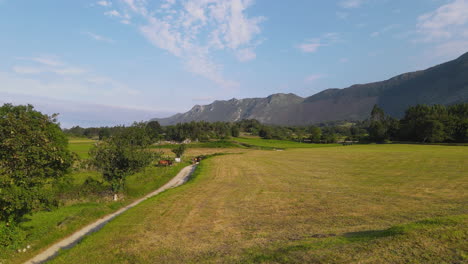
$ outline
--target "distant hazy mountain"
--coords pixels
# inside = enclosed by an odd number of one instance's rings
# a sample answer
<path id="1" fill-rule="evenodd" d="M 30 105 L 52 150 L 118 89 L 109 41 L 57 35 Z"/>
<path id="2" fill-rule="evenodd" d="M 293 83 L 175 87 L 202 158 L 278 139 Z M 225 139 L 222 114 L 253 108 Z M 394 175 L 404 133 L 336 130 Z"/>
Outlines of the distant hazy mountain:
<path id="1" fill-rule="evenodd" d="M 401 117 L 408 106 L 419 104 L 450 104 L 468 102 L 468 52 L 457 59 L 422 71 L 406 73 L 381 82 L 354 85 L 344 89 L 328 89 L 307 98 L 303 98 L 293 94 L 274 94 L 264 98 L 233 99 L 226 101 L 216 101 L 208 105 L 196 105 L 188 112 L 161 119 L 155 118 L 163 125 L 169 125 L 193 121 L 235 121 L 245 119 L 256 119 L 263 123 L 270 124 L 293 125 L 303 125 L 336 120 L 361 120 L 368 117 L 374 104 L 378 104 L 388 113 L 396 117 Z"/>

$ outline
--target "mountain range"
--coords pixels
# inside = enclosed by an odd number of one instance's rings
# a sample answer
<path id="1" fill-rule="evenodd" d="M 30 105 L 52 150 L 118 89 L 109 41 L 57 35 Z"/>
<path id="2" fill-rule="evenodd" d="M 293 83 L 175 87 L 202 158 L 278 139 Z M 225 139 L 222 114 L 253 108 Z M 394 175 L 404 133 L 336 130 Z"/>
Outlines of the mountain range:
<path id="1" fill-rule="evenodd" d="M 342 89 L 328 89 L 306 98 L 301 97 L 291 93 L 287 94 L 280 93 L 271 95 L 265 98 L 258 98 L 234 99 L 223 101 L 216 101 L 207 105 L 195 105 L 189 112 L 176 114 L 167 118 L 156 118 L 151 120 L 159 121 L 161 125 L 171 125 L 194 121 L 223 121 L 232 122 L 245 119 L 257 119 L 260 123 L 282 125 L 307 125 L 322 122 L 345 120 L 362 120 L 368 118 L 372 107 L 376 104 L 383 108 L 385 112 L 395 117 L 400 117 L 404 115 L 404 111 L 410 106 L 418 104 L 441 104 L 448 105 L 458 103 L 468 102 L 468 52 L 457 59 L 424 70 L 402 74 L 384 81 L 365 84 L 358 84 Z"/>

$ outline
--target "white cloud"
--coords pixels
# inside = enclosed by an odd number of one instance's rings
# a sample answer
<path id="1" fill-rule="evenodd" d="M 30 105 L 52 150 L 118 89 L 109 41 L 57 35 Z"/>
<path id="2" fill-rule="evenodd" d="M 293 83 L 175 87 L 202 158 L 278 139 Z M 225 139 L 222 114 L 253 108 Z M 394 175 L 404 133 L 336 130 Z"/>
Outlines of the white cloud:
<path id="1" fill-rule="evenodd" d="M 343 8 L 357 8 L 359 7 L 367 1 L 365 0 L 344 0 L 340 2 L 339 1 L 339 6 Z"/>
<path id="2" fill-rule="evenodd" d="M 87 72 L 87 70 L 82 68 L 68 65 L 60 60 L 55 56 L 40 56 L 31 58 L 21 57 L 17 60 L 26 61 L 28 65 L 15 65 L 12 69 L 15 73 L 22 74 L 35 74 L 50 73 L 54 73 L 58 75 L 79 75 L 83 74 Z"/>
<path id="3" fill-rule="evenodd" d="M 312 39 L 314 40 L 309 40 L 304 43 L 300 44 L 298 47 L 300 50 L 306 53 L 313 53 L 317 51 L 319 47 L 323 46 L 318 39 Z"/>
<path id="4" fill-rule="evenodd" d="M 97 34 L 90 32 L 84 32 L 82 33 L 98 41 L 106 42 L 109 43 L 113 43 L 114 41 L 114 40 Z"/>
<path id="5" fill-rule="evenodd" d="M 329 46 L 340 41 L 340 37 L 338 33 L 328 33 L 323 35 L 319 38 L 315 38 L 307 40 L 305 42 L 298 45 L 297 46 L 298 49 L 305 53 L 313 53 L 317 52 L 320 47 Z"/>
<path id="6" fill-rule="evenodd" d="M 116 10 L 112 10 L 108 11 L 104 13 L 106 16 L 113 17 L 121 17 L 121 14 Z"/>
<path id="7" fill-rule="evenodd" d="M 113 4 L 109 1 L 99 1 L 95 4 L 105 7 L 109 7 Z"/>
<path id="8" fill-rule="evenodd" d="M 308 83 L 310 83 L 314 82 L 318 80 L 326 77 L 326 75 L 320 74 L 313 74 L 308 76 L 305 78 L 305 82 Z"/>
<path id="9" fill-rule="evenodd" d="M 468 25 L 468 0 L 456 0 L 442 6 L 436 10 L 422 15 L 418 19 L 417 29 L 423 41 L 433 41 L 449 39 L 455 37 L 466 29 Z"/>
<path id="10" fill-rule="evenodd" d="M 163 0 L 158 10 L 151 10 L 146 0 L 122 0 L 125 7 L 119 14 L 129 11 L 140 18 L 138 28 L 140 32 L 150 43 L 159 48 L 167 51 L 183 61 L 186 69 L 193 73 L 206 78 L 224 87 L 237 86 L 236 82 L 226 80 L 222 73 L 222 66 L 213 61 L 214 51 L 227 51 L 234 55 L 241 63 L 256 59 L 255 48 L 258 44 L 257 37 L 261 32 L 260 23 L 265 19 L 261 17 L 248 17 L 245 12 L 252 4 L 253 0 L 186 0 L 178 4 L 176 0 Z"/>
<path id="11" fill-rule="evenodd" d="M 130 20 L 126 19 L 124 19 L 120 21 L 122 24 L 127 24 L 125 25 L 131 24 Z"/>
<path id="12" fill-rule="evenodd" d="M 139 91 L 128 88 L 126 85 L 107 77 L 94 73 L 91 71 L 62 62 L 58 63 L 52 63 L 57 66 L 50 65 L 50 61 L 36 59 L 41 57 L 33 58 L 20 58 L 18 59 L 25 62 L 20 63 L 28 65 L 19 65 L 13 66 L 11 72 L 0 72 L 0 81 L 3 85 L 0 88 L 0 92 L 6 92 L 34 96 L 41 96 L 45 94 L 52 98 L 61 99 L 68 99 L 85 98 L 91 100 L 102 101 L 115 100 L 123 102 L 132 96 L 139 94 Z"/>
<path id="13" fill-rule="evenodd" d="M 390 25 L 385 27 L 379 31 L 372 32 L 370 36 L 376 38 L 374 37 L 378 37 L 382 35 L 387 32 L 391 31 L 401 26 L 398 24 L 392 24 Z"/>
<path id="14" fill-rule="evenodd" d="M 34 57 L 36 58 L 32 58 L 32 60 L 40 63 L 45 65 L 52 66 L 59 66 L 64 64 L 56 58 L 52 57 Z"/>
<path id="15" fill-rule="evenodd" d="M 248 61 L 253 60 L 256 58 L 256 54 L 252 49 L 248 48 L 240 50 L 237 53 L 237 57 L 239 61 L 244 62 Z"/>
<path id="16" fill-rule="evenodd" d="M 80 75 L 86 73 L 85 69 L 70 67 L 65 67 L 55 68 L 51 67 L 29 66 L 14 66 L 13 69 L 14 72 L 20 74 L 33 74 L 50 73 L 54 73 L 60 75 Z"/>
<path id="17" fill-rule="evenodd" d="M 419 16 L 415 34 L 416 36 L 413 40 L 413 42 L 425 42 L 432 46 L 425 51 L 425 58 L 421 60 L 431 61 L 437 58 L 437 60 L 447 60 L 452 59 L 464 53 L 468 50 L 468 0 L 453 0 L 448 3 L 443 5 L 431 12 Z"/>

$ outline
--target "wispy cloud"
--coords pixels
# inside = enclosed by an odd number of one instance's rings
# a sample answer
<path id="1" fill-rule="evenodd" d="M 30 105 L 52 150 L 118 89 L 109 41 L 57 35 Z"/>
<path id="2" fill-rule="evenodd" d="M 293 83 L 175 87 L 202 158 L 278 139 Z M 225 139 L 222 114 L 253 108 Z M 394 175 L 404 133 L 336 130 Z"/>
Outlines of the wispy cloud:
<path id="1" fill-rule="evenodd" d="M 340 41 L 340 35 L 337 33 L 328 33 L 323 35 L 319 38 L 315 38 L 309 39 L 302 43 L 298 45 L 297 46 L 298 49 L 305 53 L 313 53 L 317 52 L 320 47 L 329 46 Z"/>
<path id="2" fill-rule="evenodd" d="M 109 1 L 98 1 L 96 4 L 100 6 L 107 7 L 111 6 L 113 4 Z"/>
<path id="3" fill-rule="evenodd" d="M 103 42 L 112 43 L 116 42 L 113 39 L 102 36 L 91 32 L 83 32 L 83 34 L 88 36 L 89 37 L 90 37 L 95 40 Z"/>
<path id="4" fill-rule="evenodd" d="M 3 78 L 2 83 L 7 84 L 9 90 L 0 89 L 0 91 L 13 92 L 17 93 L 24 92 L 25 94 L 38 95 L 43 94 L 48 88 L 50 94 L 73 97 L 80 94 L 116 94 L 135 95 L 139 93 L 137 90 L 130 89 L 125 85 L 108 77 L 102 76 L 84 68 L 68 64 L 60 60 L 55 56 L 40 56 L 38 57 L 26 58 L 22 57 L 17 59 L 23 62 L 12 67 L 12 73 L 3 73 Z M 43 74 L 52 74 L 44 78 Z M 42 82 L 47 78 L 48 82 Z M 75 89 L 73 87 L 80 87 Z"/>
<path id="5" fill-rule="evenodd" d="M 343 8 L 357 8 L 364 4 L 367 1 L 365 0 L 343 0 L 339 2 L 339 6 Z"/>
<path id="6" fill-rule="evenodd" d="M 32 74 L 53 73 L 59 75 L 79 75 L 83 74 L 88 71 L 79 67 L 75 67 L 67 65 L 54 56 L 40 56 L 38 57 L 27 58 L 23 57 L 17 59 L 19 60 L 27 62 L 26 65 L 15 65 L 12 69 L 15 73 L 22 74 Z"/>
<path id="7" fill-rule="evenodd" d="M 374 38 L 383 35 L 383 34 L 393 30 L 401 26 L 398 24 L 390 24 L 392 25 L 387 26 L 382 29 L 378 31 L 376 31 L 370 34 L 370 36 Z"/>
<path id="8" fill-rule="evenodd" d="M 205 96 L 203 97 L 198 97 L 192 98 L 192 101 L 197 102 L 210 102 L 215 100 L 215 98 L 211 96 Z"/>
<path id="9" fill-rule="evenodd" d="M 255 17 L 248 17 L 245 11 L 253 4 L 253 0 L 188 0 L 180 3 L 174 0 L 164 0 L 155 11 L 150 9 L 146 0 L 122 0 L 124 8 L 115 12 L 107 11 L 105 15 L 120 18 L 129 11 L 134 16 L 139 17 L 138 31 L 151 43 L 159 48 L 167 51 L 173 55 L 182 59 L 188 71 L 208 79 L 224 87 L 238 86 L 236 82 L 226 79 L 222 72 L 222 65 L 216 63 L 213 58 L 216 51 L 227 51 L 231 53 L 241 62 L 249 61 L 256 58 L 255 48 L 259 42 L 257 38 L 261 32 L 260 23 L 265 19 L 259 16 Z"/>
<path id="10" fill-rule="evenodd" d="M 468 0 L 455 0 L 438 8 L 437 10 L 421 15 L 418 19 L 417 29 L 423 41 L 431 41 L 449 39 L 457 36 L 467 29 L 468 23 Z"/>
<path id="11" fill-rule="evenodd" d="M 426 52 L 431 57 L 438 57 L 446 59 L 451 59 L 467 51 L 468 49 L 468 36 L 467 32 L 468 24 L 468 0 L 455 0 L 443 5 L 431 12 L 422 15 L 418 17 L 418 22 L 416 26 L 416 37 L 412 40 L 415 42 L 423 42 L 433 44 L 433 46 L 430 51 Z"/>
<path id="12" fill-rule="evenodd" d="M 312 83 L 320 79 L 322 79 L 326 77 L 326 75 L 322 74 L 313 74 L 311 75 L 310 75 L 305 78 L 305 82 L 308 83 Z"/>

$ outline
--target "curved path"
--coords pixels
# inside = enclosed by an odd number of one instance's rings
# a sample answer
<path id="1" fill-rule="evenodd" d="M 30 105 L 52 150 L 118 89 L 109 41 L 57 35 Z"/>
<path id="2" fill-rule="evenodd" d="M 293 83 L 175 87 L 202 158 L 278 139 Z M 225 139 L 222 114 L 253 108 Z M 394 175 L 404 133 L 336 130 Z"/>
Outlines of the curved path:
<path id="1" fill-rule="evenodd" d="M 176 176 L 163 186 L 130 204 L 122 208 L 117 211 L 102 218 L 92 223 L 77 231 L 68 237 L 54 244 L 44 251 L 33 258 L 25 262 L 25 264 L 32 264 L 43 263 L 53 258 L 58 254 L 60 249 L 68 249 L 72 247 L 87 235 L 97 231 L 114 218 L 119 215 L 131 208 L 134 207 L 145 200 L 158 194 L 164 191 L 181 185 L 185 183 L 189 178 L 195 169 L 197 165 L 191 165 L 182 169 Z"/>

